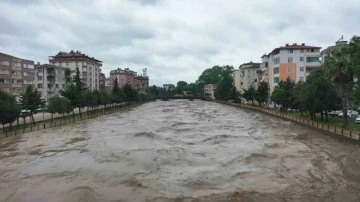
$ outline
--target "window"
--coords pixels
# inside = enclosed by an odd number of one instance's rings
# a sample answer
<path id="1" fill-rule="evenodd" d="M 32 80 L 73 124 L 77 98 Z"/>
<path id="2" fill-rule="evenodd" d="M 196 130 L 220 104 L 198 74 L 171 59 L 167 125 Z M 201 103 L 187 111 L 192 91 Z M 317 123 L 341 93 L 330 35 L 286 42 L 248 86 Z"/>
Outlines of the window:
<path id="1" fill-rule="evenodd" d="M 21 67 L 21 63 L 15 62 L 14 61 L 14 66 L 19 67 Z"/>
<path id="2" fill-rule="evenodd" d="M 42 76 L 38 76 L 38 80 L 42 80 Z"/>
<path id="3" fill-rule="evenodd" d="M 304 77 L 300 77 L 300 81 L 304 81 Z"/>
<path id="4" fill-rule="evenodd" d="M 304 61 L 304 57 L 300 57 L 300 61 Z"/>
<path id="5" fill-rule="evenodd" d="M 293 67 L 288 67 L 288 73 L 293 73 L 294 71 Z"/>
<path id="6" fill-rule="evenodd" d="M 318 67 L 306 67 L 306 72 L 310 72 Z"/>
<path id="7" fill-rule="evenodd" d="M 9 80 L 7 79 L 0 78 L 0 83 L 4 83 L 2 84 L 6 83 L 9 83 Z"/>
<path id="8" fill-rule="evenodd" d="M 22 92 L 22 89 L 20 88 L 13 88 L 13 92 L 18 93 Z"/>
<path id="9" fill-rule="evenodd" d="M 280 50 L 275 50 L 274 53 L 274 55 L 276 55 L 280 53 Z"/>
<path id="10" fill-rule="evenodd" d="M 308 49 L 307 52 L 319 52 L 319 49 Z"/>
<path id="11" fill-rule="evenodd" d="M 274 83 L 278 83 L 279 81 L 279 77 L 274 77 Z"/>
<path id="12" fill-rule="evenodd" d="M 304 49 L 301 49 L 300 52 L 303 53 L 304 53 Z"/>
<path id="13" fill-rule="evenodd" d="M 288 53 L 293 53 L 293 50 L 288 50 Z"/>
<path id="14" fill-rule="evenodd" d="M 54 87 L 59 88 L 59 84 L 55 84 L 57 85 Z"/>
<path id="15" fill-rule="evenodd" d="M 11 74 L 10 73 L 10 71 L 8 70 L 4 70 L 0 69 L 0 74 L 7 75 Z"/>
<path id="16" fill-rule="evenodd" d="M 21 71 L 12 71 L 12 75 L 15 76 L 21 76 Z"/>
<path id="17" fill-rule="evenodd" d="M 300 71 L 303 72 L 304 71 L 304 67 L 300 67 Z"/>
<path id="18" fill-rule="evenodd" d="M 277 67 L 275 68 L 274 69 L 274 74 L 278 74 L 279 72 L 279 68 Z"/>
<path id="19" fill-rule="evenodd" d="M 306 60 L 307 63 L 316 62 L 320 62 L 319 57 L 307 57 Z"/>
<path id="20" fill-rule="evenodd" d="M 1 61 L 1 63 L 0 64 L 5 66 L 9 66 L 10 65 L 9 61 Z"/>
<path id="21" fill-rule="evenodd" d="M 34 69 L 34 65 L 30 64 L 29 65 L 28 63 L 27 68 L 32 69 Z"/>
<path id="22" fill-rule="evenodd" d="M 47 87 L 50 88 L 51 88 L 51 84 L 47 84 Z"/>
<path id="23" fill-rule="evenodd" d="M 33 84 L 33 81 L 30 81 L 24 80 L 24 84 Z"/>
<path id="24" fill-rule="evenodd" d="M 292 63 L 293 61 L 293 57 L 288 57 L 288 63 Z"/>
<path id="25" fill-rule="evenodd" d="M 12 84 L 22 84 L 22 80 L 18 79 L 12 79 Z"/>
<path id="26" fill-rule="evenodd" d="M 280 58 L 278 57 L 279 58 L 274 58 L 273 60 L 274 64 L 279 64 L 280 62 Z"/>
<path id="27" fill-rule="evenodd" d="M 43 88 L 43 84 L 38 84 L 38 88 Z"/>

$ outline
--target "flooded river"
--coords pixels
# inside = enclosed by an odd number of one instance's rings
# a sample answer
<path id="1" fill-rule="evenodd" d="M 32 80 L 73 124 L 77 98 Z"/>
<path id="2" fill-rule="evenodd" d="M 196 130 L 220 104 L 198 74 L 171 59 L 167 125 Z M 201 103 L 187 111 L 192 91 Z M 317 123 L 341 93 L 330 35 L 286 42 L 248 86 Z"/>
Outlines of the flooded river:
<path id="1" fill-rule="evenodd" d="M 127 111 L 100 117 L 75 124 L 26 134 L 19 137 L 0 140 L 0 201 L 25 201 L 29 202 L 52 201 L 82 201 L 86 202 L 99 201 L 256 201 L 360 201 L 360 151 L 359 146 L 336 140 L 299 125 L 259 113 L 211 102 L 197 101 L 178 100 L 151 102 Z"/>

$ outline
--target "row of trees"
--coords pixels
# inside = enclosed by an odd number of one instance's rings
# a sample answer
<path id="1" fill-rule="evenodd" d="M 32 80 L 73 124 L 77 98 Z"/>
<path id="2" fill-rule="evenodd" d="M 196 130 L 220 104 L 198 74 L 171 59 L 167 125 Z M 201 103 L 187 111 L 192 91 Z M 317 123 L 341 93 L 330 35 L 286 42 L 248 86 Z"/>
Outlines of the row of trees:
<path id="1" fill-rule="evenodd" d="M 117 79 L 114 82 L 114 86 L 111 93 L 103 90 L 94 90 L 92 91 L 86 88 L 86 86 L 82 81 L 80 77 L 80 73 L 78 69 L 76 69 L 76 74 L 73 81 L 67 85 L 65 89 L 59 92 L 62 97 L 57 96 L 49 100 L 47 104 L 41 99 L 41 95 L 33 85 L 29 85 L 24 92 L 20 94 L 19 104 L 17 103 L 14 97 L 8 93 L 0 90 L 0 123 L 4 125 L 10 123 L 10 127 L 13 122 L 22 116 L 25 120 L 25 116 L 29 116 L 35 125 L 34 115 L 41 109 L 52 114 L 51 119 L 52 119 L 54 113 L 63 114 L 63 115 L 73 112 L 74 117 L 74 108 L 78 108 L 80 116 L 82 119 L 81 108 L 87 107 L 87 112 L 92 109 L 102 107 L 103 105 L 103 110 L 105 111 L 109 105 L 114 107 L 117 103 L 121 103 L 125 102 L 128 103 L 136 101 L 144 101 L 149 99 L 146 95 L 138 95 L 138 91 L 127 84 L 122 88 L 120 88 Z"/>

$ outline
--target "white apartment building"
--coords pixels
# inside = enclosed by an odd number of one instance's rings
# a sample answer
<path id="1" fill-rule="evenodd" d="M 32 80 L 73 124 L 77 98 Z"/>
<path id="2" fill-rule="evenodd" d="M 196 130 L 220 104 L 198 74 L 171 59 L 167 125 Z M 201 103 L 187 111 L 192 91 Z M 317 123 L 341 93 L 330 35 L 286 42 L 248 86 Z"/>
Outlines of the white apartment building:
<path id="1" fill-rule="evenodd" d="M 241 91 L 240 84 L 240 71 L 239 69 L 235 69 L 233 72 L 233 83 L 236 89 L 236 90 L 240 92 Z"/>
<path id="2" fill-rule="evenodd" d="M 240 92 L 244 94 L 244 90 L 248 90 L 251 85 L 255 87 L 256 88 L 258 87 L 259 79 L 261 75 L 260 67 L 260 63 L 255 63 L 251 61 L 252 62 L 242 64 L 239 68 L 240 74 Z"/>
<path id="3" fill-rule="evenodd" d="M 77 66 L 79 69 L 81 78 L 82 78 L 84 83 L 86 84 L 88 89 L 92 90 L 99 89 L 99 79 L 101 71 L 102 61 L 98 60 L 93 57 L 90 57 L 84 54 L 83 54 L 79 51 L 73 52 L 75 51 L 70 51 L 69 53 L 60 51 L 57 55 L 53 56 L 49 56 L 49 63 L 54 65 L 56 66 L 69 68 L 71 72 L 71 75 L 72 79 L 75 75 Z"/>
<path id="4" fill-rule="evenodd" d="M 209 98 L 215 99 L 215 96 L 216 84 L 205 84 L 204 87 L 204 93 L 206 97 L 211 97 Z"/>
<path id="5" fill-rule="evenodd" d="M 277 84 L 281 80 L 285 80 L 289 77 L 293 79 L 296 83 L 300 81 L 305 81 L 308 74 L 313 70 L 320 66 L 320 51 L 321 47 L 312 46 L 308 46 L 303 43 L 299 45 L 295 43 L 291 45 L 287 44 L 283 46 L 276 48 L 268 55 L 268 64 L 269 66 L 268 71 L 269 85 L 271 94 Z M 266 61 L 264 59 L 264 64 Z"/>
<path id="6" fill-rule="evenodd" d="M 260 82 L 264 81 L 268 83 L 269 81 L 269 56 L 268 54 L 264 54 L 261 58 L 260 71 L 261 69 L 261 76 L 259 78 Z"/>
<path id="7" fill-rule="evenodd" d="M 61 67 L 53 65 L 47 64 L 42 64 L 41 66 L 39 62 L 35 67 L 35 75 L 34 84 L 35 86 L 41 94 L 41 98 L 47 100 L 57 95 L 59 95 L 59 91 L 66 88 L 66 84 L 70 81 L 70 69 L 65 67 Z"/>

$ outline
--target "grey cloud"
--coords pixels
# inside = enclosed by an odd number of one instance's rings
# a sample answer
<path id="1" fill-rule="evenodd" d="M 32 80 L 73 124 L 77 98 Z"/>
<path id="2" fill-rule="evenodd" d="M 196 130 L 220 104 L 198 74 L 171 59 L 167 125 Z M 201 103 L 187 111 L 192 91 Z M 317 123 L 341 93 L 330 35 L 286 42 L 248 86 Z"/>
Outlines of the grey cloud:
<path id="1" fill-rule="evenodd" d="M 221 2 L 214 0 L 199 0 L 197 4 L 190 0 L 175 1 L 155 0 L 125 0 L 119 1 L 81 0 L 77 1 L 65 0 L 61 1 L 37 0 L 22 1 L 18 0 L 12 1 L 0 1 L 0 51 L 14 55 L 42 62 L 47 62 L 47 56 L 55 54 L 59 51 L 79 50 L 91 56 L 104 61 L 103 72 L 109 74 L 110 70 L 119 67 L 128 67 L 138 72 L 144 68 L 148 68 L 151 84 L 175 83 L 179 80 L 184 80 L 190 82 L 195 81 L 204 69 L 217 65 L 223 65 L 228 64 L 237 67 L 242 63 L 249 61 L 259 61 L 262 54 L 267 53 L 276 47 L 289 43 L 298 42 L 325 47 L 333 44 L 342 34 L 348 39 L 353 35 L 360 33 L 359 20 L 360 1 L 350 1 L 345 4 L 341 0 L 265 1 L 241 1 L 232 0 Z"/>

